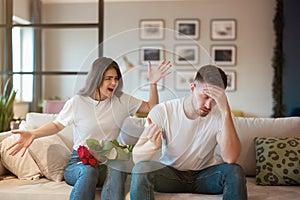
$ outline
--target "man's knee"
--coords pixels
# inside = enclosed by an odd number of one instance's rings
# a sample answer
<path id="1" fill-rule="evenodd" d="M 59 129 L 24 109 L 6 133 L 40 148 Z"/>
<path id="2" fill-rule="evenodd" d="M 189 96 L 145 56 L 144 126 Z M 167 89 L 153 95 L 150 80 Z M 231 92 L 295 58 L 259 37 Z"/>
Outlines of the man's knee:
<path id="1" fill-rule="evenodd" d="M 149 173 L 155 171 L 156 171 L 163 168 L 164 167 L 166 167 L 160 163 L 156 162 L 148 161 L 140 161 L 142 162 L 138 162 L 134 167 L 132 171 L 132 173 L 138 173 L 136 174 L 143 173 Z"/>
<path id="2" fill-rule="evenodd" d="M 229 177 L 233 178 L 242 182 L 245 182 L 246 178 L 245 179 L 245 174 L 242 167 L 238 164 L 235 163 L 231 164 L 226 163 L 225 166 L 225 172 L 227 176 L 228 177 Z"/>

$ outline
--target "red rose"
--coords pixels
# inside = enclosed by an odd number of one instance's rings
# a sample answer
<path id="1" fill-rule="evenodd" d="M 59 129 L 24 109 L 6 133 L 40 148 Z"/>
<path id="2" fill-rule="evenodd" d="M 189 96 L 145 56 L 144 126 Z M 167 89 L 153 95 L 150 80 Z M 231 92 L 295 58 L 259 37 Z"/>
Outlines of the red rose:
<path id="1" fill-rule="evenodd" d="M 83 158 L 82 157 L 81 162 L 85 165 L 89 164 L 89 159 L 85 158 Z"/>
<path id="2" fill-rule="evenodd" d="M 88 149 L 84 146 L 79 146 L 79 149 L 78 147 L 77 151 L 79 158 L 83 159 L 81 158 L 83 158 L 85 154 L 85 150 Z"/>
<path id="3" fill-rule="evenodd" d="M 98 160 L 97 160 L 94 158 L 90 158 L 89 160 L 89 164 L 95 167 L 98 165 Z"/>
<path id="4" fill-rule="evenodd" d="M 98 165 L 98 161 L 85 146 L 79 146 L 79 148 L 77 150 L 78 155 L 81 161 L 84 165 L 90 164 L 92 166 L 96 167 Z"/>

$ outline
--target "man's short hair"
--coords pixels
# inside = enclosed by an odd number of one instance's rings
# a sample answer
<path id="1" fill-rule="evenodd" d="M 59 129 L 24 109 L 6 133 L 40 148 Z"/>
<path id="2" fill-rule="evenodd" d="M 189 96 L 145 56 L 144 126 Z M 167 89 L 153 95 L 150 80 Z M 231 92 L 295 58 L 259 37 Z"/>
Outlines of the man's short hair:
<path id="1" fill-rule="evenodd" d="M 197 81 L 201 83 L 207 83 L 218 86 L 224 89 L 226 89 L 227 85 L 227 76 L 223 70 L 218 67 L 214 65 L 204 65 L 198 70 L 194 80 L 196 83 Z"/>

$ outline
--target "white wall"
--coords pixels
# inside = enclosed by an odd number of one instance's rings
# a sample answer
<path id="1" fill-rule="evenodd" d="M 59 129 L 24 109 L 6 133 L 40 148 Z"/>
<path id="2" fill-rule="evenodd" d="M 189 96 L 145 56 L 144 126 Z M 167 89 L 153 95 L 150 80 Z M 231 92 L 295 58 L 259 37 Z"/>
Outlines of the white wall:
<path id="1" fill-rule="evenodd" d="M 221 67 L 225 70 L 235 70 L 237 75 L 236 92 L 228 92 L 229 100 L 232 108 L 242 110 L 248 116 L 256 116 L 267 117 L 272 114 L 272 87 L 273 71 L 271 65 L 274 43 L 274 35 L 272 22 L 275 11 L 275 0 L 254 0 L 250 1 L 232 0 L 201 0 L 189 2 L 184 1 L 162 2 L 105 2 L 105 24 L 104 22 L 105 38 L 104 44 L 105 50 L 105 56 L 114 57 L 124 69 L 124 63 L 121 57 L 126 56 L 136 67 L 137 69 L 125 75 L 125 91 L 144 99 L 148 99 L 148 92 L 138 90 L 139 84 L 139 70 L 148 68 L 140 64 L 138 50 L 141 45 L 163 45 L 168 52 L 165 57 L 173 62 L 174 45 L 179 44 L 190 44 L 194 42 L 190 41 L 182 41 L 176 40 L 168 31 L 163 41 L 146 41 L 140 40 L 138 30 L 133 30 L 138 28 L 140 19 L 164 19 L 166 29 L 174 29 L 174 21 L 178 18 L 199 18 L 201 22 L 200 33 L 200 39 L 195 42 L 201 44 L 209 53 L 211 45 L 220 44 L 233 44 L 237 46 L 237 65 L 233 67 Z M 210 38 L 210 20 L 215 18 L 233 18 L 237 20 L 237 39 L 234 41 L 212 41 Z M 165 79 L 165 83 L 166 89 L 160 92 L 161 101 L 188 94 L 189 90 L 183 91 L 178 91 L 174 89 L 174 73 Z M 200 63 L 197 67 L 208 62 L 203 49 L 200 49 Z M 190 69 L 190 67 L 175 65 L 173 69 Z"/>
<path id="2" fill-rule="evenodd" d="M 70 72 L 83 71 L 87 71 L 89 70 L 82 65 L 93 49 L 97 48 L 98 40 L 98 33 L 97 28 L 87 28 L 83 29 L 79 28 L 65 29 L 58 29 L 55 28 L 51 29 L 42 29 L 42 58 L 43 66 L 45 71 L 66 71 Z M 98 19 L 98 10 L 94 3 L 61 4 L 53 3 L 49 4 L 44 4 L 42 8 L 42 19 L 43 23 L 96 23 Z M 67 99 L 73 96 L 77 91 L 79 89 L 74 87 L 82 80 L 76 75 L 63 75 L 55 76 L 50 75 L 46 76 L 43 76 L 43 99 L 52 99 L 56 97 L 63 99 Z M 83 84 L 79 84 L 81 88 Z"/>
<path id="3" fill-rule="evenodd" d="M 104 35 L 104 56 L 115 58 L 125 71 L 125 64 L 122 59 L 125 55 L 135 66 L 135 70 L 124 74 L 125 86 L 125 91 L 140 98 L 148 99 L 148 92 L 138 89 L 141 85 L 139 75 L 141 70 L 147 70 L 146 66 L 140 64 L 139 53 L 138 49 L 143 45 L 163 45 L 167 52 L 164 56 L 174 62 L 174 46 L 178 44 L 200 44 L 205 48 L 200 50 L 200 62 L 195 68 L 199 68 L 201 64 L 206 64 L 209 60 L 205 53 L 205 49 L 210 52 L 211 45 L 222 44 L 233 44 L 237 46 L 237 65 L 232 67 L 221 67 L 226 70 L 235 70 L 237 75 L 236 92 L 228 92 L 229 100 L 232 108 L 241 110 L 248 116 L 269 117 L 272 113 L 272 87 L 273 71 L 271 65 L 274 44 L 273 19 L 275 11 L 275 0 L 254 0 L 250 1 L 242 0 L 221 0 L 175 1 L 151 2 L 105 2 Z M 97 33 L 91 31 L 79 33 L 75 36 L 66 32 L 60 33 L 56 30 L 47 30 L 46 35 L 44 56 L 46 57 L 44 61 L 47 68 L 65 66 L 70 70 L 79 70 L 84 65 L 88 66 L 96 55 L 89 54 L 94 52 L 97 41 Z M 83 3 L 68 11 L 50 4 L 44 7 L 44 17 L 49 15 L 52 21 L 59 17 L 68 20 L 78 20 L 83 17 L 85 21 L 92 21 L 98 18 L 93 14 L 97 6 L 92 4 L 85 4 L 87 11 L 82 11 Z M 216 18 L 233 18 L 237 20 L 237 39 L 233 41 L 211 41 L 210 36 L 210 20 Z M 200 39 L 196 41 L 189 41 L 177 40 L 173 37 L 174 21 L 178 18 L 199 18 L 201 22 L 200 29 Z M 144 41 L 139 39 L 138 27 L 140 19 L 163 19 L 167 28 L 165 38 L 159 41 Z M 72 96 L 74 84 L 79 81 L 69 77 L 50 77 L 45 85 L 45 98 L 59 96 L 64 99 Z M 175 86 L 174 75 L 178 69 L 192 69 L 194 67 L 174 65 L 174 70 L 171 75 L 166 78 L 164 83 L 165 87 L 160 93 L 160 100 L 163 101 L 188 94 L 189 91 L 176 91 Z"/>
<path id="4" fill-rule="evenodd" d="M 30 21 L 31 16 L 30 15 L 30 0 L 13 0 L 13 14 L 18 17 L 25 20 Z"/>

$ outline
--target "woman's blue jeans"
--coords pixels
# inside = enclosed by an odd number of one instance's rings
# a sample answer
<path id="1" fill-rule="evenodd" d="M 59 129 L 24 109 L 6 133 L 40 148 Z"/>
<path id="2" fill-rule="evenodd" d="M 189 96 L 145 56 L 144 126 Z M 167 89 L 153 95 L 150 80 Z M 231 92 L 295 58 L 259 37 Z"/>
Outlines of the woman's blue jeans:
<path id="1" fill-rule="evenodd" d="M 70 200 L 94 200 L 95 196 L 96 188 L 98 186 L 102 186 L 105 180 L 106 176 L 106 167 L 105 165 L 101 165 L 97 167 L 94 167 L 90 165 L 85 165 L 81 163 L 78 163 L 80 160 L 78 156 L 77 151 L 74 150 L 70 160 L 64 172 L 64 178 L 67 183 L 72 186 L 73 186 L 73 188 L 70 195 Z"/>
<path id="2" fill-rule="evenodd" d="M 211 194 L 223 194 L 223 200 L 246 200 L 247 198 L 246 178 L 242 169 L 238 164 L 229 164 L 225 163 L 209 167 L 199 171 L 179 171 L 172 167 L 164 165 L 160 163 L 150 161 L 137 163 L 133 169 L 130 193 L 130 200 L 154 200 L 154 191 L 169 193 L 188 193 Z"/>

